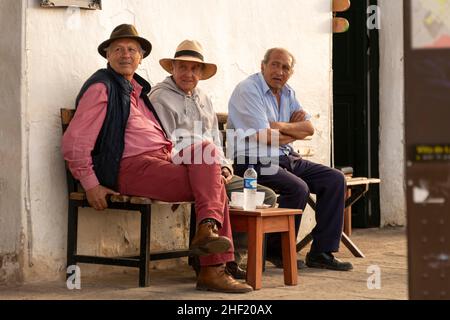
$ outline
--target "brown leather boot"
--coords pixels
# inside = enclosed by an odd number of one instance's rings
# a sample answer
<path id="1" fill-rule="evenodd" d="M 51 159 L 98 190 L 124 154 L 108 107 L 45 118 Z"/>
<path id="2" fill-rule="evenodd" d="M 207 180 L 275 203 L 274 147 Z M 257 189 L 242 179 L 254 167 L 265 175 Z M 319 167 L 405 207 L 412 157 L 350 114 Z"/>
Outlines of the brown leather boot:
<path id="1" fill-rule="evenodd" d="M 252 287 L 245 283 L 240 282 L 236 280 L 229 274 L 225 270 L 225 265 L 218 266 L 202 266 L 197 280 L 196 290 L 203 290 L 228 293 L 245 293 L 253 291 Z"/>
<path id="2" fill-rule="evenodd" d="M 191 243 L 190 250 L 193 255 L 203 256 L 211 254 L 223 253 L 229 250 L 231 246 L 231 241 L 226 237 L 218 235 L 218 230 L 216 224 L 212 222 L 207 222 L 199 225 L 196 233 Z"/>
<path id="3" fill-rule="evenodd" d="M 246 270 L 242 269 L 235 261 L 231 261 L 226 263 L 226 271 L 236 279 L 246 279 Z"/>

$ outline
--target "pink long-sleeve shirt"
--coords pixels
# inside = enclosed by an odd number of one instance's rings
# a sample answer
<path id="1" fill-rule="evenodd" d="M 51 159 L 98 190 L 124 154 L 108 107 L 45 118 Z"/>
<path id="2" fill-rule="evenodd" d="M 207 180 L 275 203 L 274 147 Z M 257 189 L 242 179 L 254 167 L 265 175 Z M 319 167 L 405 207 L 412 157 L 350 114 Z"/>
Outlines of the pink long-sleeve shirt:
<path id="1" fill-rule="evenodd" d="M 106 116 L 108 97 L 107 87 L 102 83 L 98 83 L 89 87 L 80 100 L 74 116 L 62 139 L 62 151 L 65 159 L 68 163 L 69 168 L 73 175 L 81 184 L 85 190 L 89 190 L 100 184 L 94 172 L 91 153 L 94 148 L 97 137 L 101 129 Z M 131 82 L 133 89 L 130 98 L 130 113 L 125 131 L 125 146 L 122 158 L 134 156 L 147 152 L 158 150 L 165 147 L 170 151 L 172 147 L 171 141 L 167 139 L 161 127 L 153 114 L 146 106 L 142 98 L 140 98 L 142 87 L 133 79 Z"/>

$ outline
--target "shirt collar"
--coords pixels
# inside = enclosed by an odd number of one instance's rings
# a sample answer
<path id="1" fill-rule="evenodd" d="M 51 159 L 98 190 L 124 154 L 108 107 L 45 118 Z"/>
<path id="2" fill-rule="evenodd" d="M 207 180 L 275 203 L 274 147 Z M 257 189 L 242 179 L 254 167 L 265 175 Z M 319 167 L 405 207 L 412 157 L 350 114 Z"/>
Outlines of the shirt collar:
<path id="1" fill-rule="evenodd" d="M 137 96 L 140 96 L 143 88 L 134 78 L 131 81 L 131 85 L 133 86 L 133 90 L 135 91 Z"/>
<path id="2" fill-rule="evenodd" d="M 262 72 L 260 72 L 257 74 L 261 83 L 264 94 L 271 93 L 272 93 L 270 89 L 270 88 L 265 80 L 263 74 L 262 76 Z M 290 89 L 288 85 L 286 83 L 281 90 L 282 95 L 286 95 L 290 94 Z"/>

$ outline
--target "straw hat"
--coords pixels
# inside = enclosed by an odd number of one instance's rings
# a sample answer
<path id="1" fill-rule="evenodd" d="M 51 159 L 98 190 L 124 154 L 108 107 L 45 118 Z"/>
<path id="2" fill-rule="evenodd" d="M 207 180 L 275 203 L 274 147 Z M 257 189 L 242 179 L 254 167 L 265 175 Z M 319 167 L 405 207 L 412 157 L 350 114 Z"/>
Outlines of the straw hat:
<path id="1" fill-rule="evenodd" d="M 127 24 L 123 24 L 116 27 L 112 32 L 109 39 L 103 42 L 99 45 L 98 50 L 99 54 L 105 58 L 106 58 L 106 53 L 105 49 L 109 47 L 112 42 L 119 39 L 128 38 L 138 41 L 145 52 L 143 58 L 147 57 L 150 53 L 152 49 L 151 43 L 147 40 L 139 36 L 137 30 L 133 25 Z"/>
<path id="2" fill-rule="evenodd" d="M 204 62 L 203 49 L 201 45 L 198 41 L 192 40 L 185 40 L 178 45 L 175 53 L 174 58 L 169 58 L 161 59 L 159 62 L 163 69 L 172 74 L 173 70 L 172 61 L 188 61 L 199 62 L 204 66 L 203 70 L 203 74 L 201 80 L 205 80 L 210 78 L 215 75 L 217 71 L 217 67 L 215 64 L 209 63 Z"/>

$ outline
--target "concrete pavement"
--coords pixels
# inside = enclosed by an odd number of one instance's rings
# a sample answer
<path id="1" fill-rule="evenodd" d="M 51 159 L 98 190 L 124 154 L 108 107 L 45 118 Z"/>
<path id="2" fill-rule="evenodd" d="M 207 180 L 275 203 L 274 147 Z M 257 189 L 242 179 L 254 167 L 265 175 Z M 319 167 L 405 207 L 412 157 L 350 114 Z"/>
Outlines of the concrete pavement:
<path id="1" fill-rule="evenodd" d="M 81 290 L 68 290 L 64 280 L 51 282 L 31 283 L 15 287 L 0 287 L 0 299 L 4 300 L 17 299 L 48 299 L 52 300 L 67 299 L 105 299 L 170 300 L 174 299 L 203 300 L 213 299 L 228 300 L 238 299 L 253 300 L 292 300 L 341 299 L 346 300 L 359 299 L 386 299 L 403 300 L 408 298 L 407 291 L 407 258 L 406 237 L 405 228 L 387 228 L 383 229 L 355 229 L 351 238 L 365 254 L 366 258 L 354 258 L 348 250 L 342 245 L 338 258 L 353 262 L 354 270 L 347 272 L 341 272 L 306 268 L 299 271 L 298 285 L 293 287 L 285 286 L 283 282 L 283 270 L 274 268 L 269 262 L 263 277 L 263 289 L 247 294 L 227 294 L 199 291 L 195 290 L 195 274 L 184 262 L 180 268 L 167 270 L 151 270 L 151 285 L 146 288 L 137 288 L 138 270 L 118 267 L 106 267 L 110 270 L 116 270 L 112 273 L 85 276 L 81 278 Z M 80 265 L 83 272 L 96 267 L 89 265 Z M 303 260 L 308 249 L 304 249 L 298 254 Z"/>

